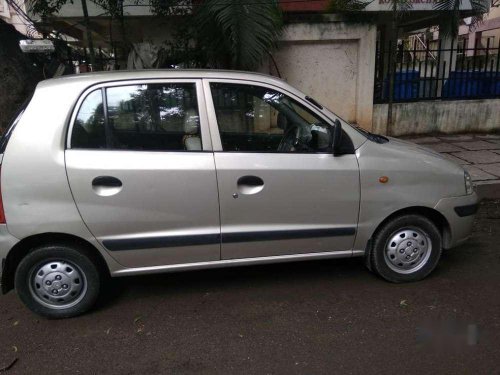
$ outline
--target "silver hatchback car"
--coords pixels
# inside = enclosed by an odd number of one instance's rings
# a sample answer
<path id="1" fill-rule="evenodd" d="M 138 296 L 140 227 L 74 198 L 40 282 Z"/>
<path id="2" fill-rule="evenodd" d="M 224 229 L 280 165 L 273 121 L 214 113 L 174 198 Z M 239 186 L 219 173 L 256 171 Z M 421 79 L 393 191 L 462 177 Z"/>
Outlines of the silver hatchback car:
<path id="1" fill-rule="evenodd" d="M 22 301 L 33 311 L 48 318 L 73 317 L 93 307 L 104 281 L 110 277 L 221 267 L 358 256 L 364 257 L 367 267 L 390 282 L 420 281 L 436 267 L 443 248 L 452 248 L 469 238 L 478 202 L 469 174 L 461 167 L 420 146 L 355 129 L 317 102 L 280 80 L 260 74 L 220 71 L 143 71 L 87 74 L 43 81 L 0 142 L 1 166 L 0 237 L 1 280 L 3 293 L 15 288 Z"/>

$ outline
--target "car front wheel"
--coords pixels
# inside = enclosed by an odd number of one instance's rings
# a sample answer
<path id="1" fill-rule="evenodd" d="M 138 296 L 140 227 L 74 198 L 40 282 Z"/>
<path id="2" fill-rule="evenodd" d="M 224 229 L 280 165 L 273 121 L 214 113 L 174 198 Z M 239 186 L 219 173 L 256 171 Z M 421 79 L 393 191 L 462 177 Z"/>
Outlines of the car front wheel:
<path id="1" fill-rule="evenodd" d="M 56 245 L 52 246 L 43 246 L 35 249 L 22 259 L 15 274 L 15 286 L 19 296 L 26 306 L 36 313 L 48 318 L 67 318 L 77 316 L 89 310 L 95 303 L 99 294 L 101 278 L 97 266 L 93 260 L 82 250 L 64 245 Z"/>
<path id="2" fill-rule="evenodd" d="M 440 232 L 434 223 L 422 215 L 409 214 L 400 216 L 388 222 L 375 234 L 369 256 L 370 268 L 379 275 L 390 282 L 409 282 L 423 279 L 434 270 L 438 263 L 442 252 L 442 244 Z"/>

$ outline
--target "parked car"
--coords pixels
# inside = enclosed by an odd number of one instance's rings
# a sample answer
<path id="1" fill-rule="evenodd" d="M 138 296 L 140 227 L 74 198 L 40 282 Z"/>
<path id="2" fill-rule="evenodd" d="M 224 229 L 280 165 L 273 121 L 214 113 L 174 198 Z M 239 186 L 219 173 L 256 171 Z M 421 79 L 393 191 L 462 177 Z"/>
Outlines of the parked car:
<path id="1" fill-rule="evenodd" d="M 390 282 L 405 282 L 423 279 L 436 267 L 443 248 L 452 248 L 469 238 L 478 200 L 468 173 L 461 167 L 420 146 L 373 134 L 352 126 L 309 97 L 280 80 L 260 74 L 220 71 L 144 71 L 84 74 L 43 81 L 1 140 L 0 260 L 3 293 L 15 288 L 22 301 L 34 312 L 49 318 L 73 317 L 92 308 L 107 277 L 330 258 L 363 257 L 368 268 Z"/>

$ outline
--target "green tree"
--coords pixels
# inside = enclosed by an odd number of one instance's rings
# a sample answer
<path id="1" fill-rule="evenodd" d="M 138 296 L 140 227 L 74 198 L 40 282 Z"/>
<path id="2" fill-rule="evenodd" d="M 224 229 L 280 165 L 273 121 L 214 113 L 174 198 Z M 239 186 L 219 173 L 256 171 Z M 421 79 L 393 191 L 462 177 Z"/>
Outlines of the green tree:
<path id="1" fill-rule="evenodd" d="M 43 21 L 49 18 L 55 13 L 59 12 L 62 7 L 68 2 L 73 3 L 73 0 L 27 0 L 28 9 L 35 14 L 40 15 Z M 81 0 L 83 21 L 86 29 L 86 37 L 89 49 L 90 63 L 95 67 L 95 54 L 93 46 L 93 41 L 92 34 L 90 28 L 90 19 L 88 13 L 87 4 L 87 0 Z"/>
<path id="2" fill-rule="evenodd" d="M 257 2 L 250 2 L 246 0 L 205 0 L 200 6 L 194 8 L 194 25 L 198 38 L 197 42 L 205 53 L 209 64 L 215 67 L 251 70 L 257 68 L 262 62 L 276 47 L 278 39 L 283 29 L 283 22 L 281 10 L 275 0 L 261 0 Z"/>
<path id="3" fill-rule="evenodd" d="M 136 5 L 149 5 L 153 14 L 163 17 L 178 16 L 183 16 L 184 24 L 180 28 L 187 31 L 179 43 L 174 43 L 176 59 L 184 59 L 187 66 L 203 66 L 236 69 L 246 69 L 251 70 L 257 68 L 262 62 L 276 47 L 277 41 L 283 29 L 283 18 L 277 0 L 260 0 L 252 3 L 247 0 L 205 0 L 197 3 L 191 0 L 136 0 Z M 60 10 L 63 5 L 74 0 L 30 0 L 31 4 L 31 11 L 44 17 L 49 17 Z M 113 18 L 121 19 L 124 36 L 125 28 L 123 24 L 123 11 L 117 0 L 89 0 L 100 7 Z M 87 39 L 90 47 L 92 43 L 92 36 L 90 32 L 90 23 L 86 6 L 87 0 L 82 0 L 84 24 L 87 30 Z M 185 48 L 186 55 L 179 54 L 179 44 L 186 46 L 193 43 L 195 48 Z"/>

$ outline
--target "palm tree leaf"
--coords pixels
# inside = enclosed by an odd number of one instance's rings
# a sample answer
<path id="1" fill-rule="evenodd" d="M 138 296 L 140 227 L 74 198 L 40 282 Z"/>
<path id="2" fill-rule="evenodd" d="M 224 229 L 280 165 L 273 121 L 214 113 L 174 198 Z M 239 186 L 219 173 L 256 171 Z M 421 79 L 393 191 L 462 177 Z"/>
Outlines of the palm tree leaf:
<path id="1" fill-rule="evenodd" d="M 439 0 L 434 4 L 434 8 L 435 10 L 444 11 L 448 11 L 452 10 L 459 9 L 462 1 L 460 0 Z"/>
<path id="2" fill-rule="evenodd" d="M 458 31 L 462 17 L 460 13 L 460 9 L 462 2 L 461 0 L 438 0 L 433 8 L 443 13 L 439 16 L 440 34 L 444 36 L 448 36 L 457 37 Z M 483 15 L 489 11 L 490 5 L 489 0 L 471 0 L 472 13 L 471 17 L 472 19 L 471 28 L 474 28 L 478 23 L 482 22 Z"/>
<path id="3" fill-rule="evenodd" d="M 265 57 L 275 46 L 282 29 L 282 15 L 275 1 L 271 0 L 262 0 L 257 3 L 250 3 L 245 0 L 224 1 L 220 0 L 207 0 L 200 7 L 195 18 L 199 28 L 202 43 L 211 54 L 214 61 L 220 60 L 220 56 L 228 56 L 231 68 L 252 69 L 259 66 Z"/>

